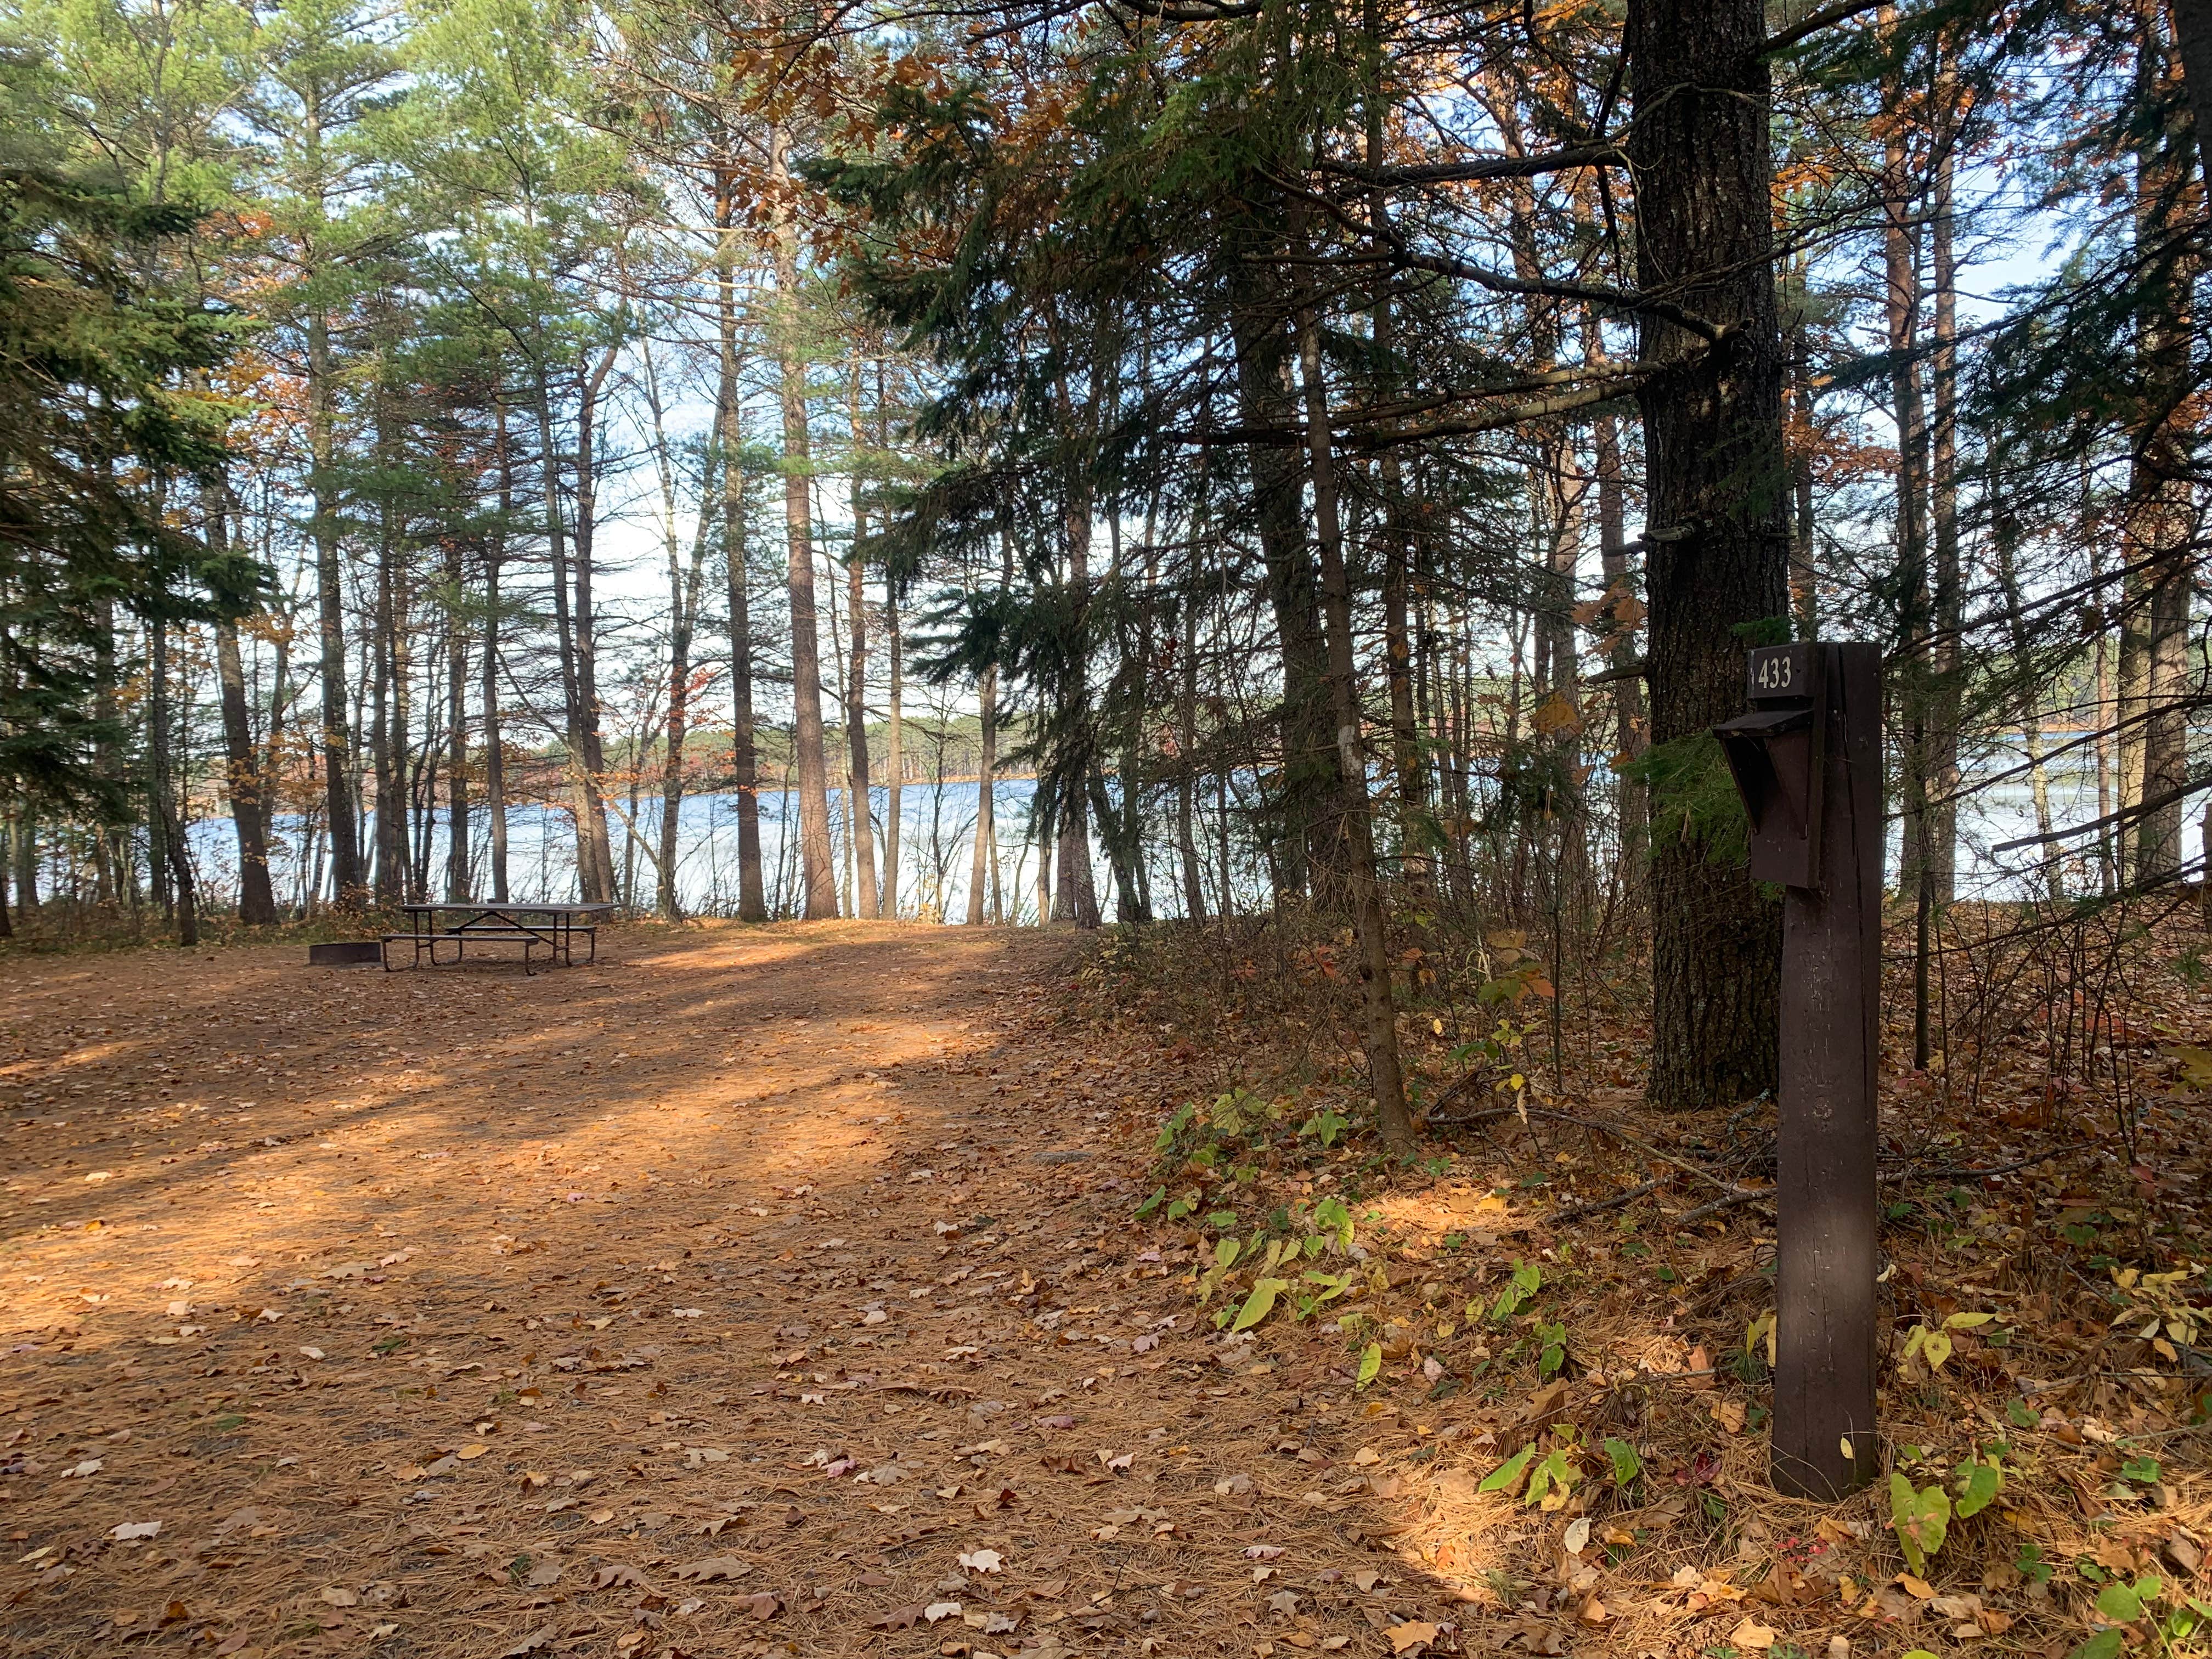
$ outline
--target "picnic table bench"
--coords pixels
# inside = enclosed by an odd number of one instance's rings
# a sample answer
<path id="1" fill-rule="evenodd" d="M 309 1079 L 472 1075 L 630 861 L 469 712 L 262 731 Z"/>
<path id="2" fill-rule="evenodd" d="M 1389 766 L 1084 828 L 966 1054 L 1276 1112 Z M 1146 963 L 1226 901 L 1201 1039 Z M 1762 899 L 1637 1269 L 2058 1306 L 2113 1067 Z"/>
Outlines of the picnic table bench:
<path id="1" fill-rule="evenodd" d="M 395 969 L 392 946 L 404 944 L 413 947 L 411 966 L 459 966 L 470 945 L 520 945 L 526 975 L 532 974 L 540 951 L 547 961 L 562 966 L 574 966 L 574 946 L 580 938 L 587 945 L 586 963 L 596 960 L 596 918 L 617 908 L 607 902 L 514 902 L 494 901 L 448 901 L 404 904 L 398 908 L 410 918 L 410 930 L 381 935 L 380 947 L 386 972 Z M 441 948 L 452 947 L 452 963 L 441 961 Z"/>

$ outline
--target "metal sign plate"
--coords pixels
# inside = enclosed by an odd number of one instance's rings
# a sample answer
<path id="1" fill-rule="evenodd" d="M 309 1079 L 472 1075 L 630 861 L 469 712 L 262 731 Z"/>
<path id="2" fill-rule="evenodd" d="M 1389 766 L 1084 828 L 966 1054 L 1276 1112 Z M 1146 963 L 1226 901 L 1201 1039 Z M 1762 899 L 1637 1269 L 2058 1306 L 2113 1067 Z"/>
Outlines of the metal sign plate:
<path id="1" fill-rule="evenodd" d="M 1802 642 L 1778 647 L 1754 648 L 1747 655 L 1747 696 L 1753 702 L 1809 700 L 1816 695 L 1813 679 L 1813 647 Z"/>

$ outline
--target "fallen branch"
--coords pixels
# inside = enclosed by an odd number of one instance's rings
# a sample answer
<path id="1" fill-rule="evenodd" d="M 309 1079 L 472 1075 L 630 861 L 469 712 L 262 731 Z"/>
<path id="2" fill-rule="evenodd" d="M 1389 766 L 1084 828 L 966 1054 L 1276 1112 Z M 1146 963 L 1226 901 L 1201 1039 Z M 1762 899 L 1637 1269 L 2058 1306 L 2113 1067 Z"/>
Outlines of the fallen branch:
<path id="1" fill-rule="evenodd" d="M 1620 1208 L 1657 1189 L 1662 1182 L 1653 1178 L 1605 1199 L 1557 1211 L 1545 1219 L 1547 1224 L 1561 1225 Z"/>

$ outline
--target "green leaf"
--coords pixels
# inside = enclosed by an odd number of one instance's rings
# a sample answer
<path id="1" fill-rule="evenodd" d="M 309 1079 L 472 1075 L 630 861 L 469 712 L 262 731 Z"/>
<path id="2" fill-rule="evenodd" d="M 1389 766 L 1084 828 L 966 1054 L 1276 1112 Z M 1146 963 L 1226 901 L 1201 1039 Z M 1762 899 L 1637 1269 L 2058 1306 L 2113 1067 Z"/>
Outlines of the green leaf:
<path id="1" fill-rule="evenodd" d="M 1218 1240 L 1215 1248 L 1216 1263 L 1224 1269 L 1233 1265 L 1237 1259 L 1241 1247 L 1238 1241 L 1233 1237 L 1224 1237 Z"/>
<path id="2" fill-rule="evenodd" d="M 1966 1519 L 1980 1512 L 1998 1495 L 2003 1486 L 2003 1475 L 2000 1468 L 1990 1462 L 1977 1462 L 1962 1468 L 1963 1480 L 1954 1513 L 1958 1519 Z"/>
<path id="3" fill-rule="evenodd" d="M 1280 1279 L 1264 1277 L 1258 1280 L 1230 1328 L 1232 1333 L 1247 1330 L 1260 1322 L 1273 1309 L 1280 1292 L 1288 1287 L 1288 1281 Z"/>
<path id="4" fill-rule="evenodd" d="M 1161 1206 L 1166 1200 L 1166 1190 L 1164 1184 L 1155 1188 L 1151 1195 L 1137 1206 L 1134 1212 L 1135 1217 L 1142 1218 Z"/>
<path id="5" fill-rule="evenodd" d="M 1566 1492 L 1581 1479 L 1579 1468 L 1569 1457 L 1565 1448 L 1553 1449 L 1532 1472 L 1523 1501 L 1525 1505 L 1536 1505 L 1556 1486 L 1563 1502 Z"/>
<path id="6" fill-rule="evenodd" d="M 2124 1647 L 2124 1633 L 2119 1628 L 2104 1630 L 2070 1650 L 2065 1659 L 2114 1659 Z"/>
<path id="7" fill-rule="evenodd" d="M 2142 1599 L 2133 1586 L 2115 1583 L 2106 1587 L 2097 1597 L 2095 1606 L 2100 1615 L 2120 1623 L 2130 1623 L 2142 1617 L 2143 1607 Z"/>
<path id="8" fill-rule="evenodd" d="M 1925 1576 L 1928 1559 L 1942 1548 L 1952 1510 L 1949 1498 L 1939 1486 L 1917 1491 L 1902 1473 L 1891 1474 L 1890 1491 L 1893 1520 L 1899 1546 L 1915 1574 Z"/>
<path id="9" fill-rule="evenodd" d="M 1494 1470 L 1478 1485 L 1478 1493 L 1487 1493 L 1508 1489 L 1516 1482 L 1534 1457 L 1538 1448 L 1532 1443 Z"/>
<path id="10" fill-rule="evenodd" d="M 2023 1429 L 2031 1429 L 2039 1426 L 2040 1418 L 2023 1400 L 2014 1399 L 2008 1402 L 2006 1415 L 2014 1426 Z"/>
<path id="11" fill-rule="evenodd" d="M 1632 1444 L 1618 1437 L 1608 1437 L 1603 1441 L 1603 1447 L 1610 1460 L 1616 1485 L 1625 1488 L 1640 1475 L 1642 1467 L 1639 1456 Z"/>
<path id="12" fill-rule="evenodd" d="M 2155 1484 L 2161 1478 L 2162 1468 L 2158 1459 L 2146 1455 L 2130 1458 L 2124 1462 L 2120 1472 L 2126 1480 L 2142 1485 Z"/>
<path id="13" fill-rule="evenodd" d="M 1324 1148 L 1331 1147 L 1349 1121 L 1325 1106 L 1300 1127 L 1297 1133 L 1302 1136 L 1317 1137 Z"/>
<path id="14" fill-rule="evenodd" d="M 1356 1387 L 1363 1389 L 1373 1381 L 1379 1375 L 1382 1358 L 1382 1347 L 1379 1341 L 1368 1343 L 1362 1353 L 1356 1377 Z"/>

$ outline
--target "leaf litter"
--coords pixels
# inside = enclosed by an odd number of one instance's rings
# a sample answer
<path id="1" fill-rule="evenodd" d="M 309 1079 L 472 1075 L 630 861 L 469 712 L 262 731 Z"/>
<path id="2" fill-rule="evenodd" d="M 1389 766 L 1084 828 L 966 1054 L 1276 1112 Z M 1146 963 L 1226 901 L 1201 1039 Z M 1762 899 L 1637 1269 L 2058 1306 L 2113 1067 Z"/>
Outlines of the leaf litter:
<path id="1" fill-rule="evenodd" d="M 1091 1002 L 1111 975 L 1082 969 L 1071 995 L 1051 938 L 840 924 L 828 928 L 625 927 L 598 968 L 529 980 L 488 975 L 301 977 L 285 950 L 226 950 L 183 981 L 150 956 L 20 963 L 0 1054 L 19 1135 L 4 1272 L 15 1329 L 0 1368 L 12 1533 L 9 1633 L 24 1652 L 105 1656 L 125 1640 L 207 1644 L 222 1659 L 400 1641 L 410 1653 L 800 1653 L 869 1643 L 913 1654 L 1673 1652 L 2036 1639 L 2063 1653 L 2128 1613 L 2166 1618 L 2197 1595 L 2207 1522 L 2188 1387 L 2201 1281 L 2094 1269 L 2085 1246 L 2040 1278 L 2008 1195 L 1942 1237 L 1890 1237 L 1899 1373 L 1884 1401 L 1905 1506 L 1882 1484 L 1831 1510 L 1784 1504 L 1764 1486 L 1762 1348 L 1771 1236 L 1754 1204 L 1670 1231 L 1645 1203 L 1556 1227 L 1577 1184 L 1646 1177 L 1541 1126 L 1458 1146 L 1423 1171 L 1368 1172 L 1350 1225 L 1252 1229 L 1274 1208 L 1307 1217 L 1368 1155 L 1321 1135 L 1177 1220 L 1135 1216 L 1162 1172 L 1161 1122 L 1212 1092 L 1188 1026 Z M 2125 1231 L 2090 1165 L 2051 1163 L 2012 1182 L 2051 1226 Z M 1350 1095 L 1327 1079 L 1295 1097 L 1291 1118 L 1323 1126 Z M 1685 1158 L 1728 1126 L 1686 1120 L 1664 1134 Z M 113 1180 L 73 1180 L 94 1155 Z"/>

